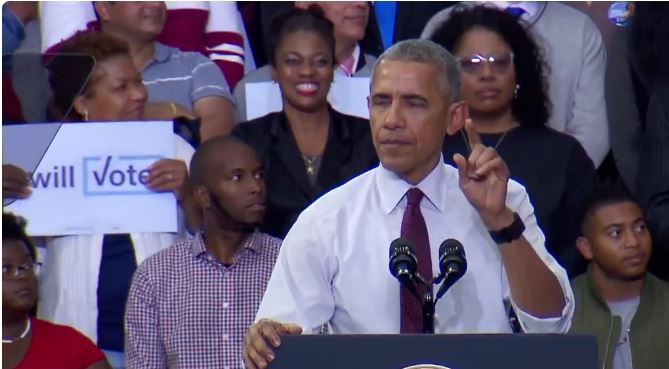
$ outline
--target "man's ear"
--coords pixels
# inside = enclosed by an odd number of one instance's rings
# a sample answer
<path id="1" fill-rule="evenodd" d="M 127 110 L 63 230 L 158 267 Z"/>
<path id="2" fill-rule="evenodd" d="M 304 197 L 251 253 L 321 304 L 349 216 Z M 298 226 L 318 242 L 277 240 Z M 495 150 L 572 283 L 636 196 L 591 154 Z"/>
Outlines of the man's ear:
<path id="1" fill-rule="evenodd" d="M 465 124 L 465 120 L 469 118 L 469 112 L 467 103 L 464 101 L 459 101 L 451 104 L 448 109 L 448 114 L 451 118 L 448 124 L 447 129 L 447 135 L 453 135 L 463 128 Z"/>
<path id="2" fill-rule="evenodd" d="M 94 3 L 95 9 L 101 21 L 109 21 L 111 17 L 110 10 L 109 8 L 111 4 L 107 1 L 96 1 L 92 3 Z"/>
<path id="3" fill-rule="evenodd" d="M 211 207 L 211 198 L 209 192 L 205 187 L 200 185 L 193 186 L 193 194 L 195 201 L 199 208 L 204 209 Z"/>
<path id="4" fill-rule="evenodd" d="M 594 256 L 591 245 L 587 238 L 581 236 L 577 238 L 576 242 L 576 246 L 579 251 L 584 258 L 589 261 L 593 260 Z"/>

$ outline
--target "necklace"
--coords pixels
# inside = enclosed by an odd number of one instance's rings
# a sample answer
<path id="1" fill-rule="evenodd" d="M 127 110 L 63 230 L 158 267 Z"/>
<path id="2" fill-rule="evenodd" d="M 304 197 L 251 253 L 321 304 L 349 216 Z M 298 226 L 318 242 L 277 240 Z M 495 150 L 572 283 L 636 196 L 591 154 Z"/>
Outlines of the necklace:
<path id="1" fill-rule="evenodd" d="M 314 176 L 315 172 L 315 164 L 319 157 L 315 156 L 303 155 L 303 159 L 305 163 L 306 169 L 307 172 L 309 176 Z"/>
<path id="2" fill-rule="evenodd" d="M 460 130 L 466 146 L 470 154 L 472 150 L 467 136 L 464 130 Z M 498 148 L 505 137 L 510 130 L 511 129 L 504 131 L 504 132 L 499 139 L 494 147 L 495 151 Z"/>
<path id="3" fill-rule="evenodd" d="M 2 339 L 2 343 L 13 343 L 26 337 L 26 336 L 30 330 L 31 326 L 31 324 L 30 319 L 27 319 L 27 321 L 25 329 L 21 334 L 19 337 L 12 339 Z"/>

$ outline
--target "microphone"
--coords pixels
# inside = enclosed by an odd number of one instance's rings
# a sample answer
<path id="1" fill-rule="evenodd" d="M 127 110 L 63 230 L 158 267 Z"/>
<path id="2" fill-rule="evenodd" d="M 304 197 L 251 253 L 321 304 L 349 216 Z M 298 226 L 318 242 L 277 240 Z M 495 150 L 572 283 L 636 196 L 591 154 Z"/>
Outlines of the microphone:
<path id="1" fill-rule="evenodd" d="M 413 246 L 411 242 L 400 238 L 398 238 L 391 242 L 389 253 L 389 268 L 392 275 L 400 281 L 402 285 L 409 289 L 412 294 L 418 298 L 415 281 L 417 269 L 417 259 L 413 250 Z"/>
<path id="2" fill-rule="evenodd" d="M 406 276 L 414 276 L 417 270 L 417 259 L 413 250 L 413 246 L 410 241 L 405 240 L 398 238 L 391 242 L 389 253 L 389 268 L 392 275 L 396 278 L 400 279 Z"/>
<path id="3" fill-rule="evenodd" d="M 439 261 L 440 275 L 436 282 L 444 280 L 437 293 L 435 301 L 441 298 L 453 284 L 459 280 L 465 273 L 467 269 L 467 265 L 465 253 L 463 245 L 458 241 L 454 239 L 447 239 L 439 246 Z"/>

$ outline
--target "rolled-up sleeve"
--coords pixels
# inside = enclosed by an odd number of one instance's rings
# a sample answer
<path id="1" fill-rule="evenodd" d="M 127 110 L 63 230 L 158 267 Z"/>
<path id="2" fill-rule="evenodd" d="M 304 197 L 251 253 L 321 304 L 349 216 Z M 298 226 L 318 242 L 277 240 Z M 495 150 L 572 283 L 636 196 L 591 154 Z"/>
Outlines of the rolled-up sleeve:
<path id="1" fill-rule="evenodd" d="M 327 231 L 322 229 L 318 230 L 310 219 L 318 216 L 309 213 L 308 208 L 298 219 L 287 235 L 283 242 L 272 274 L 256 317 L 256 322 L 264 317 L 286 323 L 293 323 L 302 327 L 304 333 L 318 333 L 321 327 L 331 319 L 334 311 L 334 299 L 331 289 L 332 263 L 332 256 L 322 233 Z"/>
<path id="2" fill-rule="evenodd" d="M 509 284 L 504 271 L 503 276 L 504 299 L 510 301 L 511 305 L 515 311 L 522 329 L 527 333 L 565 333 L 569 330 L 574 312 L 574 298 L 570 283 L 566 272 L 548 252 L 545 247 L 545 238 L 543 233 L 537 223 L 533 207 L 526 192 L 523 189 L 523 194 L 518 204 L 509 204 L 520 216 L 524 223 L 526 228 L 523 234 L 524 238 L 528 241 L 536 253 L 549 269 L 557 278 L 562 290 L 565 301 L 565 305 L 559 317 L 547 318 L 538 318 L 522 310 L 516 303 L 511 295 Z"/>

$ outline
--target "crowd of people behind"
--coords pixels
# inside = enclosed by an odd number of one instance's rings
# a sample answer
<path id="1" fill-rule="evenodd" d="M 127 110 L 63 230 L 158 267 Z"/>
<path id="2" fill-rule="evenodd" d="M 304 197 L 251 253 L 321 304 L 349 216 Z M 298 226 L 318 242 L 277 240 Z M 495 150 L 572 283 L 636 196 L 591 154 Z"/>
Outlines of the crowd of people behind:
<path id="1" fill-rule="evenodd" d="M 420 309 L 388 271 L 388 245 L 399 236 L 415 244 L 419 273 L 431 279 L 441 240 L 454 237 L 463 243 L 469 264 L 467 273 L 437 305 L 436 333 L 586 332 L 597 336 L 599 365 L 610 369 L 663 367 L 669 360 L 664 344 L 669 333 L 669 213 L 669 25 L 662 20 L 667 4 L 635 4 L 631 25 L 620 30 L 609 54 L 619 53 L 622 60 L 607 60 L 606 44 L 590 17 L 561 2 L 413 2 L 410 11 L 403 2 L 300 2 L 279 4 L 248 2 L 40 2 L 3 4 L 3 55 L 16 58 L 24 45 L 40 34 L 51 99 L 37 114 L 21 101 L 23 90 L 12 79 L 12 65 L 3 60 L 3 124 L 21 124 L 36 115 L 53 122 L 106 122 L 174 120 L 175 156 L 151 164 L 146 186 L 152 191 L 173 193 L 179 208 L 179 232 L 68 235 L 32 238 L 25 234 L 25 220 L 3 211 L 3 368 L 217 368 L 267 368 L 284 333 L 410 333 L 420 326 Z M 330 102 L 331 86 L 346 78 L 370 78 L 369 119 L 337 111 Z M 3 199 L 30 199 L 32 192 L 27 168 L 3 163 Z M 268 100 L 270 96 L 248 96 L 247 87 L 263 82 L 279 88 L 281 109 L 247 121 L 254 98 Z M 631 106 L 636 120 L 621 122 L 622 103 Z M 370 290 L 387 308 L 365 305 Z M 620 146 L 634 147 L 636 157 L 617 153 Z M 28 23 L 37 18 L 40 30 L 30 33 Z M 614 135 L 633 131 L 626 140 Z"/>

